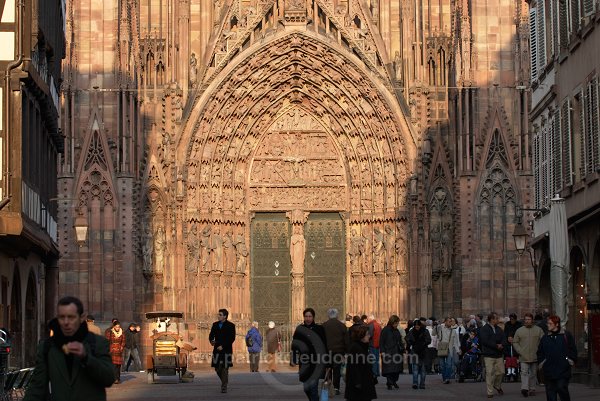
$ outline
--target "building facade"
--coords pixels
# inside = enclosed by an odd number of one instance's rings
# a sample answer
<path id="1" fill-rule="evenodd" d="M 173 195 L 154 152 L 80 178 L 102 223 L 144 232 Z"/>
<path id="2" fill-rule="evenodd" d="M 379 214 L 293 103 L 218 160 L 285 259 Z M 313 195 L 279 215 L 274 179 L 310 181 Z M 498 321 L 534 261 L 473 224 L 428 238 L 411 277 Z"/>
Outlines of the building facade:
<path id="1" fill-rule="evenodd" d="M 63 153 L 63 141 L 60 131 L 60 110 L 59 95 L 62 61 L 65 51 L 64 23 L 65 19 L 65 1 L 25 1 L 7 0 L 0 3 L 0 68 L 3 72 L 3 80 L 0 92 L 1 115 L 0 122 L 0 166 L 1 170 L 0 215 L 0 326 L 9 332 L 12 342 L 10 364 L 17 367 L 32 366 L 35 361 L 35 345 L 45 334 L 46 322 L 54 316 L 58 286 L 57 188 L 57 170 L 59 154 Z"/>
<path id="2" fill-rule="evenodd" d="M 576 336 L 580 359 L 578 370 L 597 381 L 600 368 L 600 340 L 597 335 L 600 329 L 600 234 L 599 230 L 600 186 L 598 179 L 600 168 L 600 117 L 599 112 L 600 56 L 596 50 L 600 45 L 600 3 L 596 1 L 571 0 L 567 1 L 530 1 L 531 40 L 532 108 L 531 116 L 534 146 L 535 208 L 549 208 L 553 197 L 557 196 L 565 200 L 568 230 L 569 263 L 567 267 L 567 291 L 561 301 L 567 303 L 567 328 Z M 551 289 L 551 276 L 552 266 L 549 234 L 552 228 L 549 214 L 529 218 L 533 221 L 534 237 L 532 244 L 536 254 L 537 304 L 550 309 L 557 300 Z"/>
<path id="3" fill-rule="evenodd" d="M 528 110 L 529 98 L 529 5 L 519 0 L 419 0 L 415 1 L 301 0 L 128 0 L 116 1 L 68 0 L 67 5 L 67 53 L 63 86 L 63 130 L 66 138 L 58 189 L 61 262 L 60 291 L 79 295 L 99 319 L 139 320 L 144 311 L 166 309 L 184 310 L 190 340 L 205 349 L 204 332 L 219 307 L 227 307 L 236 322 L 260 321 L 297 322 L 305 305 L 316 307 L 318 321 L 330 305 L 351 313 L 373 312 L 382 319 L 395 312 L 405 319 L 421 316 L 496 312 L 526 312 L 534 309 L 534 271 L 527 260 L 516 258 L 512 237 L 518 207 L 530 206 L 533 196 Z M 72 228 L 77 217 L 86 218 L 90 234 L 83 245 L 74 241 Z"/>

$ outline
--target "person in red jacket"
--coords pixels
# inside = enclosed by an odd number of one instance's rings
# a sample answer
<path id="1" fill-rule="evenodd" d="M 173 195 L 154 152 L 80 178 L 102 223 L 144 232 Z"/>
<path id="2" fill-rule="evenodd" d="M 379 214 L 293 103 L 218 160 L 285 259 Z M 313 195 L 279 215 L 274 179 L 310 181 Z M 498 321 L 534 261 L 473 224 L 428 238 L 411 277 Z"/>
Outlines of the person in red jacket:
<path id="1" fill-rule="evenodd" d="M 373 355 L 373 359 L 372 370 L 376 385 L 378 383 L 377 379 L 380 375 L 380 363 L 379 359 L 380 353 L 379 349 L 380 347 L 379 343 L 381 331 L 382 330 L 381 326 L 375 319 L 375 315 L 370 315 L 367 320 L 367 324 L 369 332 L 370 337 L 368 350 L 370 355 Z"/>

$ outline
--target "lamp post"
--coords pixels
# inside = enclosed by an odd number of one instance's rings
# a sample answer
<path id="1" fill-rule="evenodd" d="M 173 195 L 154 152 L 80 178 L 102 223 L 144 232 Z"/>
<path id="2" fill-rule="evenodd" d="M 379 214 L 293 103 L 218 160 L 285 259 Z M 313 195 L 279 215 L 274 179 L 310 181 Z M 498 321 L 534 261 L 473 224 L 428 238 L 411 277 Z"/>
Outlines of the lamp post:
<path id="1" fill-rule="evenodd" d="M 87 239 L 88 227 L 88 223 L 86 217 L 80 212 L 76 218 L 74 224 L 76 239 L 79 246 L 82 247 L 85 245 Z"/>

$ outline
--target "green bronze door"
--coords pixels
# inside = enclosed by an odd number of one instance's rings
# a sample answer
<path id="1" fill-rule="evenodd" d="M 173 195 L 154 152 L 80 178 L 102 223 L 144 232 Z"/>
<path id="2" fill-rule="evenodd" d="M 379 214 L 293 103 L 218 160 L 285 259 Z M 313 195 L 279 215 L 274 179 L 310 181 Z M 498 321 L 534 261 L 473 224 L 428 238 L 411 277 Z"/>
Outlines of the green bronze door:
<path id="1" fill-rule="evenodd" d="M 264 327 L 268 321 L 273 321 L 279 324 L 287 324 L 290 318 L 291 286 L 291 264 L 289 244 L 290 230 L 289 222 L 284 213 L 257 213 L 252 221 L 251 228 L 251 296 L 253 319 L 259 322 Z"/>
<path id="2" fill-rule="evenodd" d="M 344 224 L 339 213 L 311 213 L 304 227 L 304 234 L 306 241 L 305 272 L 305 306 L 315 309 L 317 322 L 324 322 L 327 318 L 326 311 L 330 308 L 337 308 L 340 314 L 344 313 L 345 277 L 346 266 Z"/>

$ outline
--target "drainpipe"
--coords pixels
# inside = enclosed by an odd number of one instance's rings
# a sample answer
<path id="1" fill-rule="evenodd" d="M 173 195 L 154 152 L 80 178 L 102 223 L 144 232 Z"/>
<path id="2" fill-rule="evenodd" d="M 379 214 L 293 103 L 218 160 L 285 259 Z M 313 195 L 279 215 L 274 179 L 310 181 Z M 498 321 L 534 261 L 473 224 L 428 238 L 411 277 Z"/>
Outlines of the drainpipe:
<path id="1" fill-rule="evenodd" d="M 11 176 L 10 145 L 11 116 L 10 111 L 11 98 L 10 91 L 10 79 L 11 71 L 19 67 L 23 61 L 23 24 L 24 6 L 25 8 L 24 0 L 19 0 L 18 6 L 16 10 L 17 12 L 18 23 L 17 32 L 18 48 L 17 59 L 8 64 L 5 72 L 6 102 L 5 112 L 6 118 L 6 132 L 4 138 L 4 158 L 6 166 L 5 177 L 3 177 L 4 183 L 4 198 L 0 203 L 0 210 L 6 206 L 10 201 L 11 196 L 10 187 Z"/>

